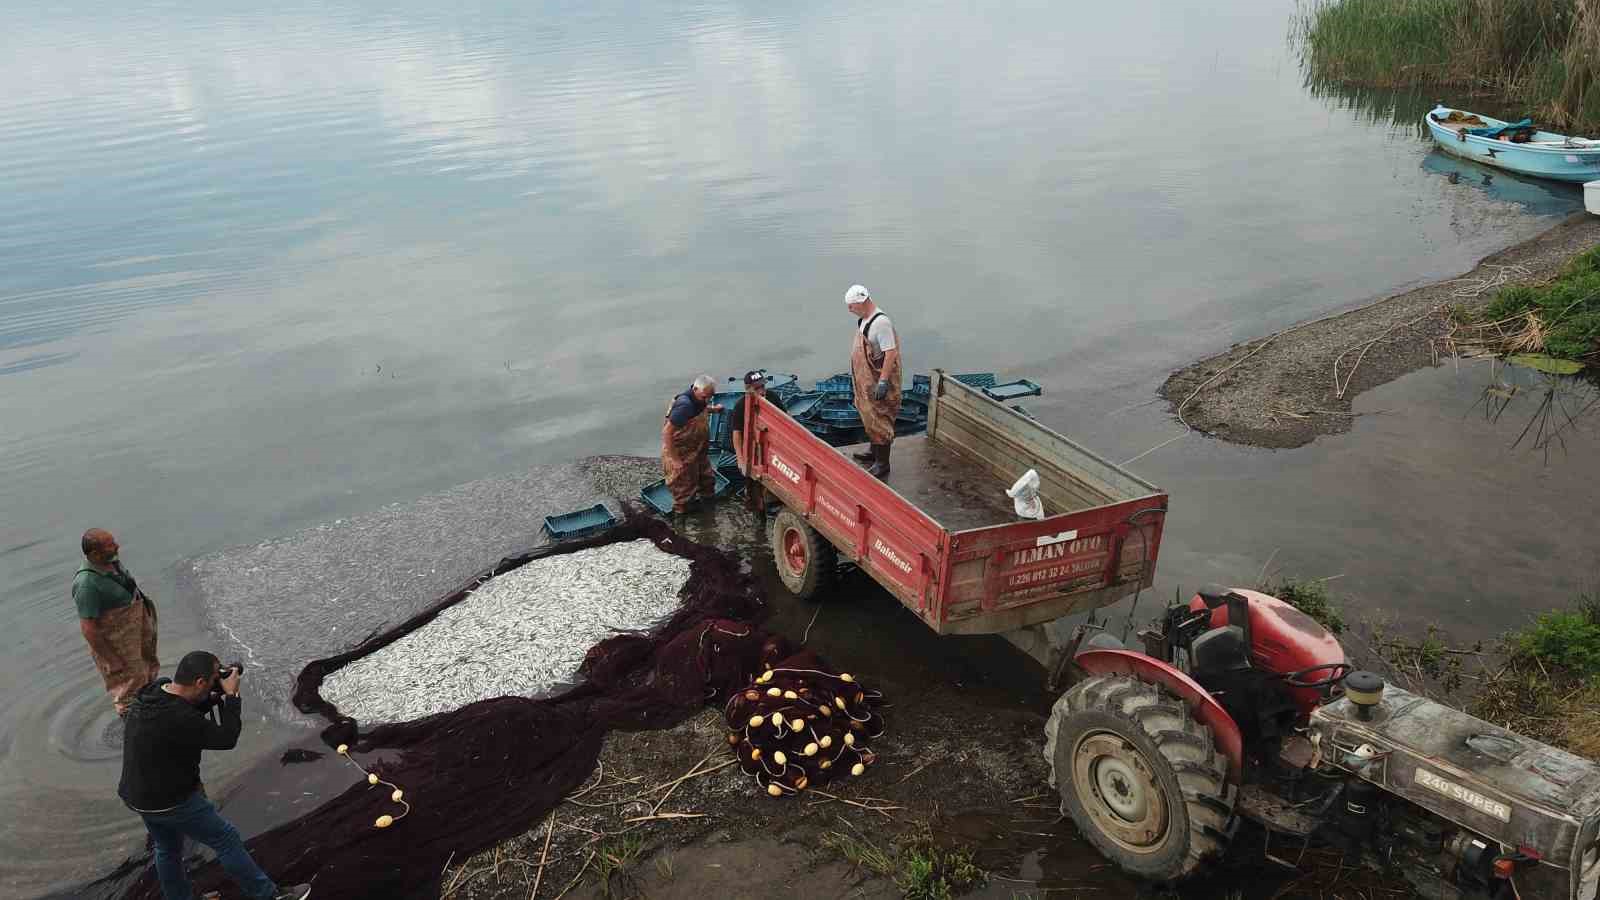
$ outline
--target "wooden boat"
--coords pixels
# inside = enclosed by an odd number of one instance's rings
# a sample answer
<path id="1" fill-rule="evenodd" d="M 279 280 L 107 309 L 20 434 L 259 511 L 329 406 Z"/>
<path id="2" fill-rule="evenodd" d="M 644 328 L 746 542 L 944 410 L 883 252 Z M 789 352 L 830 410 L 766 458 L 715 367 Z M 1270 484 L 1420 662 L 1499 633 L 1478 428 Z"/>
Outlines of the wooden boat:
<path id="1" fill-rule="evenodd" d="M 1581 183 L 1600 178 L 1600 141 L 1537 130 L 1527 121 L 1512 123 L 1479 114 L 1440 106 L 1429 112 L 1423 121 L 1441 149 L 1454 155 L 1510 171 L 1542 178 Z"/>

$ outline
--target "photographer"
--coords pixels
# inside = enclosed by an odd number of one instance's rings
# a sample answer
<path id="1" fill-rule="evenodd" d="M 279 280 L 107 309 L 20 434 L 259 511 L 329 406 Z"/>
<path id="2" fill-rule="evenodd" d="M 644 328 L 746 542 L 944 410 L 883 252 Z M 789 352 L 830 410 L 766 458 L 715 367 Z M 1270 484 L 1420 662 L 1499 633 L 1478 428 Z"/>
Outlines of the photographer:
<path id="1" fill-rule="evenodd" d="M 173 679 L 161 679 L 143 687 L 134 698 L 126 717 L 122 775 L 118 792 L 124 803 L 142 817 L 154 843 L 156 868 L 164 900 L 190 900 L 193 894 L 182 856 L 186 837 L 212 848 L 223 867 L 250 900 L 305 900 L 310 894 L 309 883 L 281 890 L 253 861 L 235 827 L 223 819 L 206 796 L 198 773 L 202 750 L 233 750 L 241 733 L 240 665 L 224 672 L 216 655 L 196 650 L 182 657 Z M 214 705 L 219 713 L 216 720 L 208 713 Z"/>

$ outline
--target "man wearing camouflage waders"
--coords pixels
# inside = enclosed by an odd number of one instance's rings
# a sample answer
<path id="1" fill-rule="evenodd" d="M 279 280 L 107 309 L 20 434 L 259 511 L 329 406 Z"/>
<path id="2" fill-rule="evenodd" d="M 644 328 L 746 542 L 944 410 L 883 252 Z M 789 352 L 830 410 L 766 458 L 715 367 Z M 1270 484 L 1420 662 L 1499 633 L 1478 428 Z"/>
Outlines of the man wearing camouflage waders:
<path id="1" fill-rule="evenodd" d="M 868 464 L 868 473 L 885 480 L 890 472 L 890 452 L 895 433 L 896 420 L 901 404 L 901 356 L 896 334 L 889 319 L 876 305 L 865 286 L 853 285 L 845 294 L 846 307 L 859 321 L 852 345 L 851 364 L 854 401 L 870 444 L 869 451 L 852 454 L 855 459 Z"/>
<path id="2" fill-rule="evenodd" d="M 663 425 L 661 458 L 666 484 L 673 498 L 673 513 L 680 514 L 686 512 L 697 493 L 710 500 L 715 492 L 715 478 L 709 459 L 709 444 L 708 411 L 722 411 L 722 405 L 707 403 L 715 391 L 715 382 L 708 374 L 697 378 L 688 390 L 680 394 L 671 402 Z"/>
<path id="3" fill-rule="evenodd" d="M 80 630 L 89 646 L 92 658 L 119 716 L 123 716 L 137 691 L 157 677 L 160 666 L 157 654 L 157 620 L 154 607 L 119 561 L 119 545 L 109 532 L 97 528 L 86 531 L 81 538 L 81 547 L 87 562 L 76 574 L 72 586 L 72 595 L 79 619 Z"/>

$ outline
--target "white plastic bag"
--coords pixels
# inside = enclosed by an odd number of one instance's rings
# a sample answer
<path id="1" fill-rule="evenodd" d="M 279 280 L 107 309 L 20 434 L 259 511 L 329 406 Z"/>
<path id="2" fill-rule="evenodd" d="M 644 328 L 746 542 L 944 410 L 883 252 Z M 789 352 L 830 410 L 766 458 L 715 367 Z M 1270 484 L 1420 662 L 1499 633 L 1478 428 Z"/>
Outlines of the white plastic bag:
<path id="1" fill-rule="evenodd" d="M 1008 497 L 1013 498 L 1015 511 L 1019 517 L 1038 520 L 1044 518 L 1042 501 L 1038 493 L 1040 479 L 1035 469 L 1029 469 L 1006 492 Z"/>

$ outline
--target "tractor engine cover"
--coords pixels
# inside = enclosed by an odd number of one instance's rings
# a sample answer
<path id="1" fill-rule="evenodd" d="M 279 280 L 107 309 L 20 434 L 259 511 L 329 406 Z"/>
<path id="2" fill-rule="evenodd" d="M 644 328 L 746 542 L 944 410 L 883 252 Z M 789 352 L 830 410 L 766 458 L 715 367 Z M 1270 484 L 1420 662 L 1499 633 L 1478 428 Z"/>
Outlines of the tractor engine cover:
<path id="1" fill-rule="evenodd" d="M 1594 900 L 1600 879 L 1600 765 L 1503 729 L 1461 711 L 1390 686 L 1366 719 L 1347 697 L 1322 706 L 1312 714 L 1309 733 L 1325 764 L 1339 767 L 1466 830 L 1501 844 L 1505 854 L 1521 851 L 1538 860 L 1518 866 L 1513 879 L 1522 900 Z"/>

